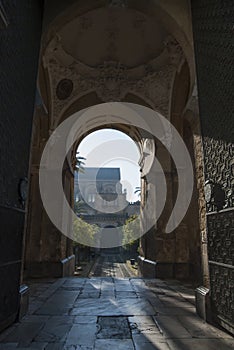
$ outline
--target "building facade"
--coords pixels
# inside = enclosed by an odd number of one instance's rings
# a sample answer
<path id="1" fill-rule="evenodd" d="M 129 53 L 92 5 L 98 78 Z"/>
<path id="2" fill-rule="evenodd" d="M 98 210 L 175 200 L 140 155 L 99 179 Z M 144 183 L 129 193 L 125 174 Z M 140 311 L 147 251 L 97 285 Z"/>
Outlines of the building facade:
<path id="1" fill-rule="evenodd" d="M 113 249 L 113 252 L 117 252 L 122 245 L 122 233 L 121 228 L 125 223 L 127 219 L 131 216 L 140 214 L 140 202 L 130 203 L 126 200 L 127 194 L 126 190 L 122 188 L 121 179 L 121 173 L 120 168 L 98 168 L 84 167 L 83 171 L 75 173 L 75 184 L 74 191 L 75 201 L 78 201 L 80 207 L 78 215 L 85 221 L 90 224 L 94 224 L 100 227 L 100 232 L 97 233 L 96 242 L 99 247 L 105 246 L 104 240 L 109 241 L 108 236 L 108 229 L 112 229 L 116 228 L 116 230 L 109 230 L 109 234 L 117 237 L 112 241 L 116 243 L 117 249 Z M 106 229 L 103 232 L 102 229 Z"/>

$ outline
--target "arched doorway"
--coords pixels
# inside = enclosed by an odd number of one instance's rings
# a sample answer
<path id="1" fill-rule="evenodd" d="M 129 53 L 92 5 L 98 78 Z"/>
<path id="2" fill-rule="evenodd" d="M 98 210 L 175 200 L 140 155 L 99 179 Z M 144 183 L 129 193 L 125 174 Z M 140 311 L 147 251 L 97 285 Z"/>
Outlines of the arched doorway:
<path id="1" fill-rule="evenodd" d="M 49 136 L 60 124 L 72 115 L 86 108 L 106 102 L 117 101 L 129 102 L 148 107 L 161 113 L 167 120 L 172 122 L 183 137 L 183 114 L 186 110 L 194 83 L 192 58 L 188 55 L 192 53 L 188 38 L 190 34 L 181 32 L 177 23 L 170 18 L 169 11 L 161 8 L 163 20 L 159 20 L 155 10 L 149 15 L 149 9 L 128 7 L 124 9 L 124 21 L 117 22 L 123 14 L 123 9 L 103 6 L 92 8 L 88 2 L 87 9 L 80 7 L 80 12 L 74 11 L 75 5 L 63 16 L 63 20 L 55 19 L 48 31 L 44 33 L 39 78 L 40 92 L 47 111 L 41 107 L 35 124 L 34 153 L 32 172 L 31 191 L 32 196 L 38 196 L 38 159 Z M 139 143 L 142 153 L 142 168 L 145 160 L 143 152 L 148 149 L 147 138 L 154 147 L 154 152 L 164 164 L 166 174 L 168 191 L 166 208 L 158 224 L 145 235 L 141 242 L 140 251 L 144 264 L 148 261 L 157 261 L 157 276 L 187 278 L 190 274 L 193 254 L 191 250 L 193 246 L 189 237 L 189 227 L 183 223 L 177 231 L 165 236 L 166 222 L 174 204 L 176 190 L 176 176 L 172 161 L 159 142 L 155 142 L 153 137 L 134 127 L 129 123 L 125 124 L 121 118 L 102 123 L 105 127 L 116 128 L 125 132 Z M 31 265 L 40 266 L 44 260 L 48 262 L 45 269 L 38 269 L 50 273 L 51 259 L 56 263 L 72 255 L 71 242 L 53 227 L 40 205 L 28 216 L 28 228 L 27 247 L 37 246 L 26 250 L 26 267 L 30 270 Z M 69 203 L 73 203 L 73 174 L 72 165 L 75 158 L 75 144 L 65 162 L 63 175 L 64 189 Z M 147 180 L 145 174 L 142 177 L 142 206 L 149 192 L 155 193 L 154 200 L 157 196 L 154 173 Z M 78 142 L 90 132 L 98 129 L 97 120 L 93 119 L 79 129 Z M 132 43 L 130 52 L 125 52 L 122 48 L 121 43 L 127 31 Z M 96 45 L 100 44 L 93 57 L 84 45 L 87 40 Z M 104 44 L 95 41 L 97 26 L 105 35 Z M 142 51 L 144 41 L 139 41 L 139 30 L 147 39 L 148 49 Z M 199 223 L 193 236 L 199 249 Z M 75 49 L 74 40 L 78 40 L 81 49 L 79 52 Z M 197 250 L 195 264 L 199 264 L 200 254 Z M 150 32 L 157 33 L 157 40 L 148 34 Z M 42 227 L 38 228 L 38 217 L 41 217 Z M 172 36 L 172 29 L 177 28 L 176 35 Z M 56 36 L 50 29 L 56 26 Z M 53 238 L 48 238 L 47 231 L 53 234 Z M 152 205 L 152 216 L 157 211 Z M 115 35 L 119 36 L 119 40 L 113 40 Z M 32 274 L 39 268 L 33 267 Z M 81 28 L 78 32 L 71 28 Z M 142 273 L 147 269 L 146 265 Z"/>
<path id="2" fill-rule="evenodd" d="M 156 259 L 150 247 L 158 247 L 162 254 L 156 256 L 159 263 L 170 263 L 176 271 L 179 263 L 186 263 L 186 256 L 196 262 L 200 254 L 196 252 L 202 241 L 203 279 L 205 285 L 209 287 L 209 279 L 206 250 L 207 246 L 203 177 L 202 152 L 196 108 L 196 91 L 194 85 L 193 42 L 189 1 L 127 1 L 87 0 L 63 2 L 59 0 L 46 1 L 44 10 L 41 1 L 36 1 L 29 9 L 26 3 L 13 7 L 5 1 L 1 7 L 1 36 L 4 49 L 2 65 L 7 73 L 7 91 L 15 96 L 15 114 L 11 101 L 4 102 L 3 114 L 8 128 L 16 122 L 10 133 L 6 131 L 3 143 L 7 150 L 2 160 L 4 172 L 2 177 L 4 189 L 2 207 L 6 222 L 2 248 L 4 261 L 2 262 L 4 286 L 2 296 L 5 308 L 0 327 L 4 327 L 14 318 L 18 308 L 18 293 L 21 259 L 22 237 L 27 179 L 20 180 L 20 198 L 16 197 L 19 177 L 27 176 L 30 129 L 32 114 L 34 83 L 42 13 L 44 12 L 44 20 L 39 85 L 43 103 L 37 98 L 36 106 L 30 183 L 31 188 L 27 221 L 26 254 L 26 265 L 31 275 L 44 274 L 61 276 L 66 273 L 56 265 L 59 259 L 69 261 L 71 242 L 56 232 L 43 211 L 38 188 L 38 175 L 39 159 L 46 140 L 60 121 L 60 108 L 65 100 L 72 98 L 74 103 L 77 96 L 72 95 L 74 84 L 73 80 L 78 81 L 85 101 L 87 94 L 93 94 L 93 104 L 114 99 L 130 101 L 146 91 L 145 100 L 156 109 L 161 107 L 166 116 L 174 123 L 184 138 L 191 154 L 195 153 L 194 165 L 197 171 L 197 183 L 198 193 L 194 192 L 194 201 L 199 197 L 199 205 L 193 201 L 190 212 L 180 228 L 165 240 L 164 218 L 141 246 L 143 255 Z M 194 25 L 193 30 L 196 50 L 198 78 L 201 100 L 205 158 L 207 216 L 210 262 L 212 302 L 216 316 L 218 311 L 221 324 L 225 324 L 226 315 L 228 319 L 226 327 L 230 330 L 232 319 L 230 303 L 231 288 L 230 277 L 232 269 L 230 237 L 233 217 L 233 204 L 231 186 L 232 161 L 231 156 L 232 144 L 230 107 L 232 103 L 231 89 L 232 79 L 226 79 L 230 69 L 227 63 L 220 74 L 213 74 L 220 71 L 220 62 L 226 62 L 231 46 L 231 13 L 233 6 L 217 7 L 212 1 L 208 4 L 191 1 Z M 169 60 L 176 70 L 171 86 L 170 72 L 161 69 L 161 60 L 154 61 L 165 33 L 173 36 L 164 42 L 170 52 Z M 158 89 L 159 100 L 153 101 L 156 94 L 150 94 L 145 87 L 149 75 L 155 83 L 162 75 L 174 101 L 165 101 L 162 86 Z M 143 65 L 136 80 L 131 79 L 136 67 L 130 67 L 132 60 L 120 55 L 120 47 L 116 44 L 121 32 L 131 45 L 126 45 L 128 54 Z M 172 205 L 177 187 L 177 176 L 169 166 L 168 175 Z M 72 181 L 72 172 L 64 172 L 64 183 L 67 199 L 72 202 L 72 191 L 69 185 Z M 95 62 L 96 57 L 91 50 L 107 43 L 109 55 L 99 55 L 99 62 Z M 152 44 L 150 40 L 141 40 L 145 32 L 154 34 L 154 47 L 142 50 L 142 41 Z M 96 31 L 97 35 L 103 41 L 93 40 L 92 28 L 97 27 L 97 22 L 108 26 L 100 28 L 103 35 Z M 216 50 L 210 37 L 216 28 L 220 34 L 216 41 L 223 50 Z M 16 74 L 7 56 L 13 59 L 25 79 Z M 143 179 L 142 193 L 146 196 L 151 186 Z M 63 45 L 65 37 L 65 49 L 49 44 L 54 40 Z M 152 55 L 153 64 L 141 55 L 145 52 Z M 15 125 L 25 125 L 21 138 Z M 220 232 L 227 247 L 220 250 Z M 191 227 L 193 232 L 188 251 L 188 232 Z M 118 17 L 121 12 L 125 19 L 118 28 Z M 75 78 L 74 60 L 79 72 L 79 80 Z M 57 57 L 61 60 L 60 71 L 55 68 Z M 66 41 L 66 32 L 72 33 L 70 43 Z M 193 222 L 199 209 L 200 223 Z M 126 80 L 130 80 L 130 92 L 125 89 Z M 211 12 L 214 16 L 207 27 L 207 19 Z M 27 32 L 32 40 L 26 40 L 28 35 L 20 37 L 22 32 Z M 16 31 L 10 42 L 4 39 Z M 27 58 L 31 57 L 26 68 L 24 57 L 23 52 Z M 96 93 L 95 78 L 101 87 Z M 160 231 L 155 245 L 155 230 Z M 76 43 L 78 53 L 70 50 Z M 108 24 L 105 17 L 107 12 L 111 16 Z M 122 88 L 116 89 L 116 77 Z M 15 145 L 24 143 L 24 151 Z M 225 293 L 220 294 L 220 285 L 224 287 Z M 223 40 L 223 35 L 228 33 L 230 38 Z M 155 24 L 149 25 L 149 15 Z M 135 47 L 136 39 L 141 53 Z M 20 20 L 7 21 L 20 16 Z M 49 59 L 44 54 L 48 48 Z M 62 102 L 59 107 L 56 97 Z M 176 254 L 183 250 L 183 256 Z M 90 44 L 88 50 L 84 43 Z M 7 223 L 9 216 L 12 224 Z M 16 157 L 19 151 L 22 157 Z M 77 29 L 78 34 L 70 28 Z M 198 228 L 201 232 L 200 241 Z"/>
<path id="3" fill-rule="evenodd" d="M 92 225 L 96 225 L 101 228 L 96 234 L 96 246 L 92 248 L 93 253 L 100 254 L 107 253 L 118 254 L 122 252 L 123 238 L 123 228 L 126 222 L 129 218 L 140 214 L 140 199 L 139 194 L 135 193 L 135 189 L 140 187 L 140 169 L 139 162 L 141 157 L 140 153 L 141 143 L 135 141 L 124 132 L 117 130 L 115 124 L 112 128 L 101 128 L 95 131 L 91 131 L 79 144 L 77 150 L 77 156 L 83 160 L 81 168 L 75 171 L 74 184 L 74 191 L 75 205 L 81 208 L 76 214 L 86 222 Z"/>

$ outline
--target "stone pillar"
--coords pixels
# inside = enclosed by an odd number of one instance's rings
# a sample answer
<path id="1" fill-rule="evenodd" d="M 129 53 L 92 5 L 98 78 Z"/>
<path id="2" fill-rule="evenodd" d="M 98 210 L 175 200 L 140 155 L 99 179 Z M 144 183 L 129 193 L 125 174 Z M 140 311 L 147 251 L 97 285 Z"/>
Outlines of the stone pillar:
<path id="1" fill-rule="evenodd" d="M 153 164 L 144 181 L 144 185 L 142 188 L 143 196 L 148 198 L 143 198 L 143 207 L 149 197 L 150 201 L 149 209 L 147 209 L 147 215 L 154 224 L 141 239 L 142 255 L 141 259 L 139 260 L 140 274 L 147 277 L 155 277 L 172 278 L 174 275 L 175 249 L 175 233 L 165 234 L 165 227 L 173 207 L 173 187 L 171 169 L 171 162 L 170 157 L 164 146 L 160 144 L 157 144 L 157 154 L 156 156 L 162 167 L 166 181 L 167 193 L 165 207 L 157 222 L 156 217 L 158 214 L 159 201 L 162 201 L 160 190 L 162 185 L 158 175 L 158 170 L 155 161 Z"/>
<path id="2" fill-rule="evenodd" d="M 196 190 L 196 184 L 194 194 L 187 214 L 178 227 L 172 232 L 168 234 L 165 230 L 168 220 L 172 212 L 177 198 L 178 182 L 178 178 L 177 171 L 183 172 L 187 169 L 176 169 L 169 153 L 163 145 L 158 143 L 156 156 L 162 167 L 166 182 L 167 197 L 164 209 L 157 222 L 145 235 L 141 240 L 142 254 L 143 258 L 140 262 L 140 267 L 143 266 L 144 273 L 148 273 L 146 266 L 148 264 L 150 272 L 154 271 L 155 277 L 184 279 L 189 278 L 196 264 L 196 277 L 193 272 L 194 279 L 198 280 L 200 275 L 198 271 L 200 267 L 200 244 L 198 212 Z M 146 177 L 146 182 L 148 196 L 150 192 L 153 199 L 152 195 L 155 191 L 155 197 L 150 206 L 149 217 L 158 216 L 158 210 L 159 202 L 162 201 L 161 189 L 162 185 L 159 179 L 156 166 L 154 165 Z M 174 116 L 176 128 L 184 139 L 184 121 L 182 116 Z M 192 163 L 194 161 L 193 147 L 191 151 L 188 146 L 191 155 Z M 184 192 L 191 179 L 188 179 L 188 184 L 184 182 Z M 193 142 L 193 135 L 189 133 L 190 141 Z M 184 205 L 181 201 L 180 206 Z"/>
<path id="3" fill-rule="evenodd" d="M 74 271 L 74 264 L 75 260 L 73 253 L 71 240 L 62 234 L 51 222 L 43 206 L 41 199 L 39 185 L 39 169 L 41 156 L 48 137 L 48 122 L 49 118 L 41 106 L 35 112 L 35 117 L 33 138 L 31 164 L 31 175 L 29 201 L 30 205 L 28 211 L 26 238 L 25 260 L 24 271 L 25 277 L 60 277 L 73 275 Z M 73 206 L 73 188 L 70 187 L 73 185 L 73 174 L 66 170 L 68 167 L 66 162 L 63 180 L 64 186 L 64 191 L 67 197 L 68 202 Z M 59 204 L 58 209 L 61 213 L 61 221 L 63 216 L 63 209 Z M 66 229 L 71 230 L 71 225 Z"/>
<path id="4" fill-rule="evenodd" d="M 159 278 L 174 278 L 175 249 L 176 240 L 175 231 L 167 234 L 165 232 L 166 225 L 171 214 L 173 209 L 174 203 L 174 180 L 173 176 L 171 159 L 169 154 L 165 147 L 161 144 L 157 144 L 157 154 L 156 156 L 160 163 L 162 167 L 164 174 L 166 182 L 166 189 L 167 193 L 165 206 L 161 215 L 158 220 L 156 232 L 155 256 L 154 260 L 157 262 L 156 275 Z M 161 200 L 160 195 L 161 183 L 156 183 L 156 212 L 157 210 L 157 202 Z"/>

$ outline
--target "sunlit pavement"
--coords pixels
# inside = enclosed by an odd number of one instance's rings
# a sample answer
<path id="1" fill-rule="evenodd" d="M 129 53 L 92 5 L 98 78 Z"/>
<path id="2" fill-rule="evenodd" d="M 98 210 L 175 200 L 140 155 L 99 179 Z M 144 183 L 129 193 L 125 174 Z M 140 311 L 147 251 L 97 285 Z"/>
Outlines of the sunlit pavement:
<path id="1" fill-rule="evenodd" d="M 115 255 L 115 254 L 110 255 L 104 254 L 97 258 L 95 263 L 89 274 L 89 277 L 97 277 L 101 276 L 106 277 L 115 277 L 119 278 L 126 277 L 133 277 L 135 276 L 134 272 L 130 270 L 127 264 L 125 259 L 119 254 Z"/>
<path id="2" fill-rule="evenodd" d="M 149 280 L 134 278 L 92 277 L 94 278 L 65 278 L 56 280 L 38 281 L 31 284 L 31 297 L 29 313 L 23 320 L 8 329 L 0 335 L 0 349 L 43 349 L 50 350 L 67 349 L 72 350 L 79 349 L 88 350 L 95 349 L 100 350 L 104 349 L 123 350 L 149 350 L 153 349 L 160 350 L 231 350 L 234 346 L 233 338 L 225 332 L 205 323 L 195 315 L 193 290 L 183 286 L 176 281 Z"/>

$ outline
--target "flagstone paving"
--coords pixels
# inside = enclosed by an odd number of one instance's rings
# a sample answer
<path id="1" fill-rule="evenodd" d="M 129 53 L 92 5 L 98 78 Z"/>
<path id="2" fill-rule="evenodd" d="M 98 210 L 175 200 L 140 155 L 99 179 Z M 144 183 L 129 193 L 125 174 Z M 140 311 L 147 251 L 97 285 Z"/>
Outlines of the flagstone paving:
<path id="1" fill-rule="evenodd" d="M 195 311 L 193 290 L 181 285 L 176 281 L 164 281 L 156 279 L 98 277 L 88 278 L 79 278 L 75 277 L 31 283 L 30 309 L 26 317 L 20 322 L 15 324 L 0 334 L 0 350 L 16 349 L 61 350 L 155 350 L 227 350 L 234 349 L 234 342 L 232 336 L 215 327 L 204 322 L 196 315 Z"/>

